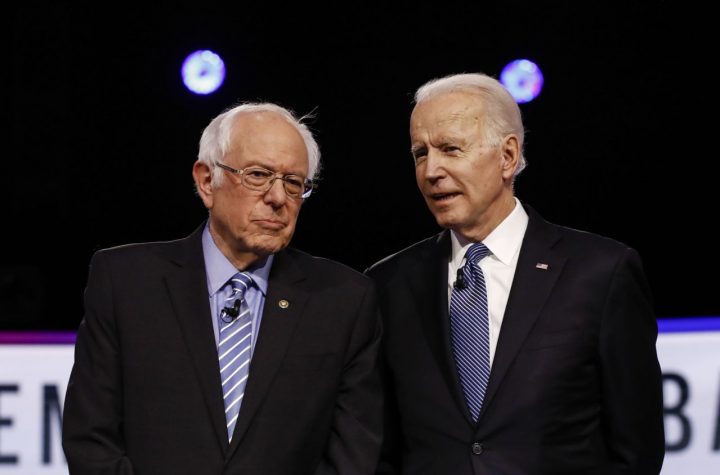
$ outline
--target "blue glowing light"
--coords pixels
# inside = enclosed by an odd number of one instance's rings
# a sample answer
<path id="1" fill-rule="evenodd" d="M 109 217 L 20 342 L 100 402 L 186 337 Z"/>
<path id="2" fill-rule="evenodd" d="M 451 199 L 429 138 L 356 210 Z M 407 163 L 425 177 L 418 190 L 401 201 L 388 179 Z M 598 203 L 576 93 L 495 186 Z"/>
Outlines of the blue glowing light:
<path id="1" fill-rule="evenodd" d="M 225 68 L 224 63 L 219 55 L 209 50 L 198 50 L 189 55 L 183 63 L 181 70 L 183 81 L 186 87 L 193 93 L 204 95 L 215 92 L 223 83 L 225 75 Z"/>
<path id="2" fill-rule="evenodd" d="M 542 89 L 544 80 L 541 70 L 535 63 L 526 59 L 520 59 L 508 63 L 503 69 L 500 75 L 500 80 L 506 88 L 518 103 L 525 103 L 533 100 L 539 95 Z"/>

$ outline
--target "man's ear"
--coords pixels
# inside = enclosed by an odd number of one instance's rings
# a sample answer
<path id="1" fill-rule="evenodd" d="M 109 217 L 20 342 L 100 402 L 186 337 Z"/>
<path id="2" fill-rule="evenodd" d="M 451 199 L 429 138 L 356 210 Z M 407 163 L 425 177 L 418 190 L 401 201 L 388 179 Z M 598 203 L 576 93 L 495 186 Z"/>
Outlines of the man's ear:
<path id="1" fill-rule="evenodd" d="M 516 134 L 508 134 L 503 140 L 501 147 L 502 157 L 501 156 L 502 175 L 504 179 L 512 180 L 512 179 L 519 164 L 520 154 L 520 149 L 518 140 Z"/>
<path id="2" fill-rule="evenodd" d="M 212 209 L 213 201 L 213 193 L 214 189 L 212 181 L 212 169 L 205 163 L 201 161 L 196 161 L 193 167 L 192 173 L 196 188 L 198 194 L 208 209 Z"/>

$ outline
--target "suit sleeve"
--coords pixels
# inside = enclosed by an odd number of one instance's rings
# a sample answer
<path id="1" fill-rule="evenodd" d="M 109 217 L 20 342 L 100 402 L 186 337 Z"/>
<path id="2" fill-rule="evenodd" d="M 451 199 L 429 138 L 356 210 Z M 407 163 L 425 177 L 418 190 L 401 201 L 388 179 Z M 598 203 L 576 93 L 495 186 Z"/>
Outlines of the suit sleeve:
<path id="1" fill-rule="evenodd" d="M 366 269 L 364 273 L 374 280 L 378 286 L 381 318 L 385 335 L 382 342 L 379 359 L 379 366 L 384 397 L 383 412 L 383 438 L 379 461 L 376 471 L 376 475 L 393 475 L 401 472 L 400 465 L 400 456 L 402 443 L 399 416 L 399 410 L 394 390 L 393 376 L 388 361 L 387 354 L 388 350 L 386 346 L 388 344 L 387 333 L 388 325 L 386 321 L 389 315 L 384 306 L 386 300 L 383 294 L 385 286 L 378 284 L 383 281 L 377 274 L 374 267 Z"/>
<path id="2" fill-rule="evenodd" d="M 382 393 L 378 369 L 378 354 L 381 336 L 381 328 L 376 294 L 373 285 L 369 284 L 358 311 L 357 318 L 345 360 L 334 411 L 331 431 L 324 458 L 316 471 L 316 475 L 335 474 L 349 475 L 354 474 L 374 474 L 378 459 L 382 437 Z"/>
<path id="3" fill-rule="evenodd" d="M 603 411 L 603 421 L 612 469 L 611 473 L 631 473 L 641 475 L 657 475 L 660 471 L 664 455 L 664 437 L 661 374 L 656 351 L 657 325 L 652 306 L 650 294 L 639 257 L 634 250 L 628 249 L 618 264 L 611 282 L 603 311 L 600 339 L 601 372 L 604 404 Z"/>
<path id="4" fill-rule="evenodd" d="M 85 316 L 79 327 L 75 349 L 75 359 L 69 382 L 64 405 L 62 440 L 70 475 L 105 474 L 132 475 L 133 471 L 131 464 L 125 453 L 125 444 L 123 438 L 122 395 L 122 383 L 119 341 L 113 313 L 112 288 L 110 272 L 103 253 L 96 253 L 92 258 L 85 296 Z"/>
<path id="5" fill-rule="evenodd" d="M 383 441 L 381 449 L 380 459 L 376 471 L 376 475 L 393 475 L 401 472 L 400 454 L 402 445 L 399 418 L 399 410 L 394 392 L 394 385 L 392 381 L 392 375 L 387 363 L 387 359 L 385 355 L 385 344 L 381 352 L 380 366 L 385 398 L 384 400 L 383 423 Z"/>

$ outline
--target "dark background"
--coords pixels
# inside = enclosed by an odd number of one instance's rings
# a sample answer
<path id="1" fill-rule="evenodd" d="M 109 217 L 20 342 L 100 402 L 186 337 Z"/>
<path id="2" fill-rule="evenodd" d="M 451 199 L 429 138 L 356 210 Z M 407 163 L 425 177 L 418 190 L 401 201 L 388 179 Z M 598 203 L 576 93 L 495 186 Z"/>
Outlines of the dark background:
<path id="1" fill-rule="evenodd" d="M 4 110 L 10 124 L 2 170 L 4 244 L 0 249 L 0 329 L 75 329 L 82 316 L 82 297 L 90 255 L 97 249 L 132 242 L 173 239 L 188 235 L 207 215 L 193 188 L 191 173 L 200 134 L 211 118 L 238 101 L 267 100 L 287 106 L 301 115 L 312 111 L 324 162 L 320 190 L 303 207 L 293 245 L 312 253 L 335 259 L 359 269 L 438 230 L 416 187 L 407 130 L 412 94 L 424 81 L 451 73 L 480 71 L 497 76 L 507 62 L 521 57 L 533 60 L 543 69 L 546 86 L 536 101 L 521 106 L 526 124 L 526 155 L 530 164 L 516 181 L 516 194 L 550 221 L 607 235 L 630 244 L 642 254 L 660 317 L 720 315 L 716 274 L 720 261 L 714 249 L 717 200 L 713 175 L 716 120 L 710 103 L 717 81 L 712 74 L 714 33 L 709 14 L 684 2 L 656 1 L 637 5 L 609 6 L 603 2 L 502 3 L 474 2 L 458 7 L 446 2 L 427 7 L 411 3 L 382 7 L 361 3 L 326 7 L 234 4 L 215 7 L 206 2 L 181 6 L 167 2 L 136 10 L 116 4 L 60 6 L 50 2 L 30 2 L 11 10 L 5 77 L 10 79 Z M 186 54 L 205 47 L 222 55 L 227 71 L 225 83 L 214 96 L 193 96 L 181 83 L 179 69 Z"/>

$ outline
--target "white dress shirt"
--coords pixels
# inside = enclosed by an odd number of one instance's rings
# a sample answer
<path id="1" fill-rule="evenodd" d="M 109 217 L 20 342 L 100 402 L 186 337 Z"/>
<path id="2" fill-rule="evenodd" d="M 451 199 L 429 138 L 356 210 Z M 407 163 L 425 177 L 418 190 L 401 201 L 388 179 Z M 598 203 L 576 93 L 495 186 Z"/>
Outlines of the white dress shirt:
<path id="1" fill-rule="evenodd" d="M 516 204 L 512 211 L 482 242 L 490 251 L 489 255 L 480 261 L 480 267 L 484 275 L 487 291 L 488 300 L 490 345 L 490 361 L 492 365 L 500 331 L 518 259 L 521 246 L 528 224 L 528 216 L 517 198 L 515 198 Z M 452 254 L 448 267 L 448 305 L 450 301 L 454 283 L 457 276 L 457 270 L 465 264 L 465 254 L 473 243 L 451 231 Z"/>

